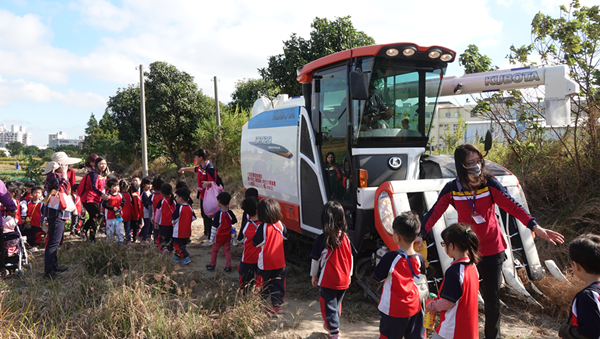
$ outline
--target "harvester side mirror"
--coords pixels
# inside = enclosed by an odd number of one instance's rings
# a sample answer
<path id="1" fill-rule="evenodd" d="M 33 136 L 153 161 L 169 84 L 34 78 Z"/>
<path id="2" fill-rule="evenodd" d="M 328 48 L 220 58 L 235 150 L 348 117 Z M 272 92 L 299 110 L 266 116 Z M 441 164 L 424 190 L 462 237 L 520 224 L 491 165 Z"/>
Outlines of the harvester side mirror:
<path id="1" fill-rule="evenodd" d="M 367 80 L 367 75 L 368 74 L 356 71 L 352 71 L 349 76 L 350 84 L 350 92 L 352 100 L 366 100 L 370 97 L 368 95 Z"/>
<path id="2" fill-rule="evenodd" d="M 485 155 L 486 157 L 489 151 L 492 147 L 492 134 L 490 130 L 487 130 L 485 137 L 484 145 Z"/>

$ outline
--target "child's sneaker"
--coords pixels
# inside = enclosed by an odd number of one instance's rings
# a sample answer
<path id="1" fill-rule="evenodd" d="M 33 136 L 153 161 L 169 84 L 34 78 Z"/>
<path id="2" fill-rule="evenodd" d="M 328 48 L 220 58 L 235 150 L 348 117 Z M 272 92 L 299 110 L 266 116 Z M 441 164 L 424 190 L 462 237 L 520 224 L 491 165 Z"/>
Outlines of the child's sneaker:
<path id="1" fill-rule="evenodd" d="M 236 238 L 233 238 L 232 242 L 232 246 L 238 246 L 238 242 Z"/>
<path id="2" fill-rule="evenodd" d="M 213 271 L 215 270 L 215 266 L 213 265 L 208 264 L 207 266 L 206 264 L 206 269 L 209 271 Z"/>
<path id="3" fill-rule="evenodd" d="M 212 246 L 213 244 L 213 242 L 209 240 L 206 241 L 200 245 L 205 247 L 209 246 Z"/>
<path id="4" fill-rule="evenodd" d="M 330 335 L 330 337 L 328 338 L 333 339 L 338 339 L 340 338 L 340 334 L 339 333 L 337 334 Z"/>
<path id="5" fill-rule="evenodd" d="M 273 315 L 281 313 L 283 311 L 281 307 L 273 305 L 273 306 L 267 309 L 267 313 L 269 314 L 273 314 Z"/>
<path id="6" fill-rule="evenodd" d="M 40 250 L 36 247 L 33 247 L 29 250 L 32 252 L 36 252 Z"/>
<path id="7" fill-rule="evenodd" d="M 224 270 L 224 272 L 229 273 L 233 272 L 232 271 L 232 268 L 230 267 L 225 267 Z"/>
<path id="8" fill-rule="evenodd" d="M 191 263 L 191 259 L 188 257 L 186 257 L 184 258 L 180 261 L 181 266 L 182 265 L 186 265 L 190 263 Z"/>
<path id="9" fill-rule="evenodd" d="M 176 263 L 180 263 L 180 258 L 176 256 L 173 256 L 172 260 Z"/>

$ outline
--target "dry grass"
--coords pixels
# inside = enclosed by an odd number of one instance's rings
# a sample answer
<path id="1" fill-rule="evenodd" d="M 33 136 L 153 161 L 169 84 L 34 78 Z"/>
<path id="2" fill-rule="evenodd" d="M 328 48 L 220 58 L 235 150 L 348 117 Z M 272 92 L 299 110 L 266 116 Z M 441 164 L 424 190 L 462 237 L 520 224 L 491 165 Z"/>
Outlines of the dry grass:
<path id="1" fill-rule="evenodd" d="M 41 279 L 38 272 L 4 282 L 0 286 L 0 332 L 3 338 L 239 338 L 251 338 L 264 335 L 267 328 L 268 318 L 264 313 L 265 303 L 260 297 L 251 293 L 244 296 L 238 293 L 235 287 L 210 279 L 206 279 L 196 273 L 190 272 L 185 273 L 168 258 L 141 247 L 119 246 L 100 242 L 94 245 L 83 243 L 65 244 L 61 250 L 61 261 L 71 262 L 71 269 L 54 282 L 47 282 Z"/>

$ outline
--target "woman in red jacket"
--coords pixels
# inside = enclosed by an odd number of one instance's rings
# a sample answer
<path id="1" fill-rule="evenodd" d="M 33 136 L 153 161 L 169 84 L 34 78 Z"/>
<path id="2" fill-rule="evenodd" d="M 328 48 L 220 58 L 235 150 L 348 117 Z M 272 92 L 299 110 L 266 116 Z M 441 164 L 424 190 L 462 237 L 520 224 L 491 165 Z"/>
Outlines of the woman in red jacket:
<path id="1" fill-rule="evenodd" d="M 102 215 L 100 211 L 100 205 L 103 199 L 108 199 L 108 195 L 104 193 L 104 187 L 106 182 L 106 178 L 108 174 L 107 163 L 103 158 L 97 157 L 95 161 L 95 170 L 88 173 L 80 182 L 77 193 L 78 193 L 85 209 L 88 213 L 89 217 L 84 226 L 82 232 L 85 235 L 89 229 L 89 239 L 91 242 L 95 242 L 95 235 L 98 223 L 101 221 Z"/>
<path id="2" fill-rule="evenodd" d="M 477 267 L 482 280 L 481 287 L 482 296 L 485 302 L 485 339 L 500 339 L 500 305 L 499 292 L 502 278 L 501 274 L 502 264 L 505 259 L 504 251 L 507 246 L 495 214 L 495 204 L 519 220 L 536 234 L 554 244 L 564 242 L 564 237 L 559 233 L 540 227 L 532 216 L 517 202 L 513 199 L 495 177 L 484 173 L 485 162 L 479 149 L 470 144 L 464 144 L 457 148 L 454 155 L 457 178 L 447 184 L 441 191 L 437 201 L 430 211 L 425 214 L 420 234 L 416 241 L 420 248 L 422 239 L 442 216 L 450 204 L 454 206 L 458 215 L 458 222 L 469 225 L 479 239 L 479 252 L 481 259 Z"/>

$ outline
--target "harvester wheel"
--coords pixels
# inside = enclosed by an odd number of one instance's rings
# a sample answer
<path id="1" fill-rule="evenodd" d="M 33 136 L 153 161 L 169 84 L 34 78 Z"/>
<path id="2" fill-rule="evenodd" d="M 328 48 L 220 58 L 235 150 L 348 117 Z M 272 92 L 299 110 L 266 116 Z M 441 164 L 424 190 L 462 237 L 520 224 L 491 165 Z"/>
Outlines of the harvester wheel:
<path id="1" fill-rule="evenodd" d="M 371 257 L 365 257 L 358 260 L 356 264 L 355 273 L 355 277 L 356 281 L 359 285 L 364 290 L 365 294 L 372 298 L 375 302 L 379 302 L 380 296 L 381 294 L 382 284 L 376 281 L 372 276 L 375 268 L 375 264 Z"/>

